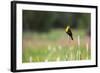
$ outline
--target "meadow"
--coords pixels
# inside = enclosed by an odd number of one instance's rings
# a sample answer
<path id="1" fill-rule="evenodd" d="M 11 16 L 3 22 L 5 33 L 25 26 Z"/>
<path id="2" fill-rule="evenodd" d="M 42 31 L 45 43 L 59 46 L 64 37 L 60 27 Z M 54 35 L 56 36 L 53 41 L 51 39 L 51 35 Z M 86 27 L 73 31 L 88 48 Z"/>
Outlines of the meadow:
<path id="1" fill-rule="evenodd" d="M 71 40 L 65 32 L 65 30 L 61 29 L 52 29 L 51 31 L 42 33 L 32 32 L 23 32 L 22 45 L 23 49 L 22 47 L 22 63 L 37 62 L 46 62 L 61 61 L 70 61 L 75 60 L 73 61 L 78 60 L 87 60 L 91 59 L 91 48 L 90 41 L 91 43 L 90 37 L 86 35 L 86 31 L 83 29 L 75 30 L 73 29 L 72 31 L 74 40 Z"/>

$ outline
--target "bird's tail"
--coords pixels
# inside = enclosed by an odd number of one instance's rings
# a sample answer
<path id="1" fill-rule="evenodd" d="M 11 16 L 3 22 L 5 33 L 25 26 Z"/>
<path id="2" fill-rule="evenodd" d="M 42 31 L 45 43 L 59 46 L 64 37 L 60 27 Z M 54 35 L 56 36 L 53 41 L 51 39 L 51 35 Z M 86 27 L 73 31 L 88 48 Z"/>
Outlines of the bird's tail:
<path id="1" fill-rule="evenodd" d="M 71 36 L 72 41 L 73 40 L 73 36 Z"/>

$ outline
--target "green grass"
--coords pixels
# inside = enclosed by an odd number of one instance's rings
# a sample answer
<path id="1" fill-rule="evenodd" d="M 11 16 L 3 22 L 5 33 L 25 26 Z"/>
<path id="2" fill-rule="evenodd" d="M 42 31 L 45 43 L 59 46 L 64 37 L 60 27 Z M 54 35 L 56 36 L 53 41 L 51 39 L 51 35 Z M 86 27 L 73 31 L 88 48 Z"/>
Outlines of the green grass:
<path id="1" fill-rule="evenodd" d="M 52 47 L 49 51 L 47 48 L 40 48 L 34 49 L 36 48 L 28 48 L 24 49 L 23 54 L 23 62 L 29 62 L 29 58 L 32 57 L 32 61 L 35 62 L 44 62 L 45 60 L 52 61 L 56 61 L 59 56 L 60 60 L 60 61 L 64 61 L 75 60 L 86 60 L 90 59 L 90 51 L 87 51 L 85 47 L 77 48 L 79 47 L 72 47 L 72 49 L 69 49 L 69 47 L 63 47 L 60 49 L 56 47 L 56 48 L 55 52 Z M 80 56 L 78 53 L 80 50 Z"/>
<path id="2" fill-rule="evenodd" d="M 60 30 L 53 30 L 47 33 L 40 33 L 42 34 L 38 33 L 34 32 L 35 33 L 29 32 L 31 33 L 27 32 L 24 32 L 23 35 L 23 40 L 26 40 L 26 37 L 30 38 L 28 40 L 30 41 L 31 45 L 30 44 L 29 46 L 27 41 L 24 43 L 27 43 L 22 46 L 25 46 L 22 51 L 22 62 L 24 63 L 28 63 L 31 56 L 32 58 L 32 62 L 42 62 L 49 61 L 47 62 L 56 61 L 59 59 L 60 61 L 64 61 L 77 60 L 87 60 L 91 59 L 91 51 L 90 47 L 88 51 L 87 52 L 86 46 L 83 46 L 82 42 L 80 47 L 79 48 L 76 44 L 70 45 L 68 43 L 68 47 L 65 42 L 65 47 L 63 44 L 58 44 L 58 42 L 57 41 L 61 39 L 69 39 L 67 38 L 67 34 L 63 31 L 65 30 L 58 29 Z M 78 30 L 73 30 L 73 33 L 74 39 L 77 38 L 77 37 L 79 34 L 82 41 L 83 39 L 86 35 L 85 36 L 86 32 L 85 30 L 81 30 L 77 31 Z M 39 42 L 41 44 L 35 44 L 34 40 Z M 51 48 L 49 51 L 48 46 L 49 44 L 51 47 Z M 47 40 L 46 44 L 43 44 L 45 40 L 46 42 Z M 59 49 L 59 45 L 61 46 L 61 49 Z M 66 40 L 64 41 L 68 42 Z M 43 43 L 40 42 L 42 41 Z M 73 42 L 72 40 L 71 42 Z M 41 45 L 42 44 L 44 45 Z M 54 48 L 56 49 L 53 49 Z"/>

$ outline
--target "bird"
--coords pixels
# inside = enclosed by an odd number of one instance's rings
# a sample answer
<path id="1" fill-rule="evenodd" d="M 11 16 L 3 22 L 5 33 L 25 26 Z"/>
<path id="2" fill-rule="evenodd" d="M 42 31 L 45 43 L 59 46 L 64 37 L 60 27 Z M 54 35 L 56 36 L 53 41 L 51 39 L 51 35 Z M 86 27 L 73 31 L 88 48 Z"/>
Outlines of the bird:
<path id="1" fill-rule="evenodd" d="M 71 38 L 73 41 L 73 36 L 70 26 L 67 26 L 65 30 L 65 31 Z"/>

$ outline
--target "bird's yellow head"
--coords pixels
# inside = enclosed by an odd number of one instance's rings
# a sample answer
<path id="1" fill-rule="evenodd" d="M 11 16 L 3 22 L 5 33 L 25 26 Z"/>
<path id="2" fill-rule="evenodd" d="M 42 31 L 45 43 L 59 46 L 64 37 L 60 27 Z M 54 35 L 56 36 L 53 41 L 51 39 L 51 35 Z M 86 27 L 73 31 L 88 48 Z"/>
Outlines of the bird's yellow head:
<path id="1" fill-rule="evenodd" d="M 68 31 L 70 27 L 71 26 L 67 26 L 65 30 L 67 33 Z"/>

